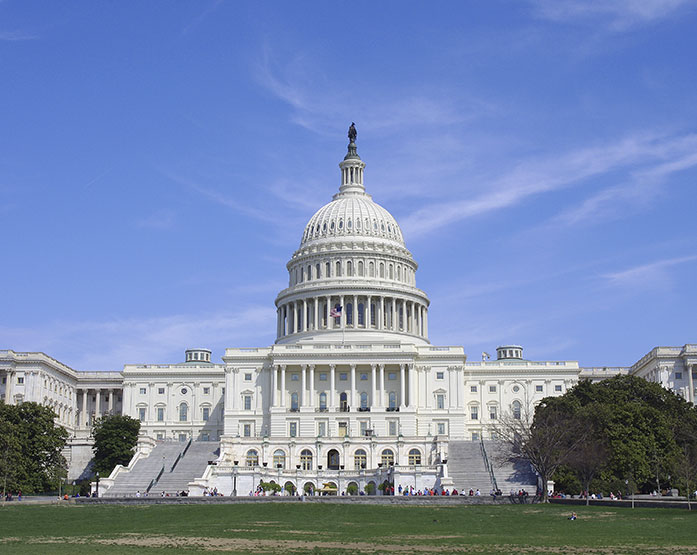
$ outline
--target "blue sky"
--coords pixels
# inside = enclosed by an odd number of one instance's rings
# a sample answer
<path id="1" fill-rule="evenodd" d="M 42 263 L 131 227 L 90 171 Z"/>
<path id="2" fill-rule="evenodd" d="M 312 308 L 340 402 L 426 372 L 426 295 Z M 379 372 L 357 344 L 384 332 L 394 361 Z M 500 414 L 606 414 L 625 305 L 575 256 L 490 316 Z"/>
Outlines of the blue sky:
<path id="1" fill-rule="evenodd" d="M 0 278 L 0 347 L 44 352 L 80 370 L 119 370 L 124 363 L 177 363 L 188 346 L 206 346 L 219 358 L 227 347 L 268 345 L 275 339 L 275 296 L 287 283 L 285 264 L 298 245 L 306 221 L 337 191 L 348 123 L 356 121 L 368 192 L 396 216 L 419 266 L 416 283 L 431 296 L 430 333 L 432 343 L 462 345 L 473 361 L 502 343 L 522 343 L 529 359 L 576 359 L 583 365 L 629 365 L 655 346 L 696 342 L 697 270 L 697 5 L 681 0 L 422 2 L 43 2 L 0 0 L 0 200 L 2 271 Z"/>

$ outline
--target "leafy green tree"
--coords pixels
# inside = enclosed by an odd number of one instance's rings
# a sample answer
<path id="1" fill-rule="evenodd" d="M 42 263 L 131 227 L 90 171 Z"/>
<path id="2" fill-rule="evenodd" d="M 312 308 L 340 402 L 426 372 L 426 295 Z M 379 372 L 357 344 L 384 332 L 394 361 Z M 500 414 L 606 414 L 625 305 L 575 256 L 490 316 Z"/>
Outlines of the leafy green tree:
<path id="1" fill-rule="evenodd" d="M 120 415 L 108 415 L 97 419 L 92 429 L 94 440 L 94 470 L 107 477 L 117 464 L 127 465 L 133 456 L 140 429 L 140 422 L 128 416 Z"/>
<path id="2" fill-rule="evenodd" d="M 56 413 L 51 409 L 33 402 L 28 402 L 17 405 L 10 405 L 0 402 L 0 476 L 3 492 L 8 491 L 28 493 L 42 492 L 56 488 L 56 480 L 65 474 L 67 466 L 66 461 L 61 452 L 65 446 L 68 435 L 64 428 L 55 424 Z"/>
<path id="3" fill-rule="evenodd" d="M 349 495 L 357 495 L 359 491 L 358 485 L 351 483 L 353 484 L 349 484 L 346 488 L 346 493 Z"/>
<path id="4" fill-rule="evenodd" d="M 669 487 L 671 471 L 683 453 L 676 431 L 681 429 L 686 437 L 697 437 L 697 409 L 679 396 L 657 384 L 632 376 L 619 376 L 596 383 L 582 381 L 563 396 L 543 399 L 536 412 L 536 417 L 549 411 L 565 413 L 579 420 L 582 428 L 592 431 L 587 442 L 592 458 L 592 445 L 600 442 L 603 451 L 607 451 L 607 463 L 596 469 L 598 476 L 594 482 L 601 490 L 615 490 L 628 479 L 643 491 L 659 490 L 664 486 Z"/>
<path id="5" fill-rule="evenodd" d="M 374 483 L 373 482 L 369 482 L 364 486 L 364 490 L 367 495 L 374 495 L 375 493 L 376 487 Z"/>

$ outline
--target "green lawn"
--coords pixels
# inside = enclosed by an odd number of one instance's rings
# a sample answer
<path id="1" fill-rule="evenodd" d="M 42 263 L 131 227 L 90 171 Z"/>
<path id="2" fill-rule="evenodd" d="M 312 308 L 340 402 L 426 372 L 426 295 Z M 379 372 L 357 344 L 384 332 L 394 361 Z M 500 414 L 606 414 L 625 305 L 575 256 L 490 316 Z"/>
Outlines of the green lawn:
<path id="1" fill-rule="evenodd" d="M 654 551 L 697 552 L 697 512 L 673 509 L 644 509 L 527 505 L 434 507 L 410 507 L 369 505 L 260 503 L 235 505 L 85 506 L 13 505 L 0 509 L 0 553 L 163 553 L 176 547 L 183 550 L 258 553 L 301 551 L 352 553 L 419 552 L 563 552 L 632 553 Z M 571 510 L 577 510 L 578 521 L 566 520 Z"/>

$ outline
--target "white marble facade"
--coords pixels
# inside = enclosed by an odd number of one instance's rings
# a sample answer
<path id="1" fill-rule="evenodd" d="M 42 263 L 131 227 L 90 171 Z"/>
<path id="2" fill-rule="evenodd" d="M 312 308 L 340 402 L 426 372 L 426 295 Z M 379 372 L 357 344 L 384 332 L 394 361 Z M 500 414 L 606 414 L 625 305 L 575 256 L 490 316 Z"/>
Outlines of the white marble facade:
<path id="1" fill-rule="evenodd" d="M 438 480 L 440 460 L 447 457 L 448 441 L 490 439 L 492 426 L 502 413 L 528 411 L 544 396 L 561 395 L 580 379 L 603 379 L 618 373 L 631 373 L 658 382 L 694 402 L 697 371 L 697 346 L 657 347 L 630 368 L 580 368 L 576 361 L 528 361 L 519 345 L 499 346 L 494 360 L 484 353 L 481 361 L 468 361 L 463 346 L 432 346 L 428 336 L 428 296 L 416 286 L 417 264 L 406 246 L 398 224 L 389 212 L 374 202 L 364 189 L 364 165 L 352 141 L 340 166 L 340 191 L 308 221 L 299 247 L 288 262 L 289 284 L 276 298 L 277 342 L 266 348 L 228 348 L 221 363 L 214 363 L 208 349 L 188 349 L 183 363 L 164 365 L 126 364 L 121 372 L 79 372 L 44 354 L 0 351 L 0 397 L 10 404 L 33 400 L 52 407 L 76 444 L 89 440 L 89 428 L 95 417 L 108 413 L 124 413 L 142 421 L 142 434 L 154 440 L 197 440 L 221 442 L 219 465 L 209 468 L 199 488 L 216 484 L 223 490 L 245 491 L 260 479 L 290 480 L 300 488 L 305 479 L 318 486 L 324 478 L 340 484 L 352 480 L 361 486 L 369 479 L 379 482 L 388 468 L 418 467 L 412 479 L 424 487 Z"/>

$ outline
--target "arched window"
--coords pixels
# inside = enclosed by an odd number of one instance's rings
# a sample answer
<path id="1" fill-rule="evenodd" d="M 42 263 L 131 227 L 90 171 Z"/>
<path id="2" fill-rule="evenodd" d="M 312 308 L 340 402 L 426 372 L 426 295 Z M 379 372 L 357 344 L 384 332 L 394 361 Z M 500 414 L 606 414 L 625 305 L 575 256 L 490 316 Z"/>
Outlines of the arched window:
<path id="1" fill-rule="evenodd" d="M 397 266 L 397 280 L 400 281 L 401 281 L 402 277 L 401 266 Z"/>
<path id="2" fill-rule="evenodd" d="M 341 263 L 342 262 L 338 261 L 336 263 L 336 270 L 335 274 L 337 277 L 341 277 L 342 273 L 341 268 Z"/>
<path id="3" fill-rule="evenodd" d="M 358 314 L 357 312 L 358 324 L 360 326 L 364 326 L 365 324 L 364 311 L 364 304 L 359 302 L 358 307 Z"/>
<path id="4" fill-rule="evenodd" d="M 188 405 L 184 402 L 179 405 L 179 421 L 182 422 L 186 422 L 188 419 Z"/>
<path id="5" fill-rule="evenodd" d="M 375 267 L 374 262 L 370 261 L 368 266 L 369 276 L 371 277 L 375 277 Z"/>
<path id="6" fill-rule="evenodd" d="M 388 395 L 388 398 L 389 408 L 393 409 L 396 408 L 397 404 L 396 398 L 396 394 L 394 391 L 390 391 Z"/>
<path id="7" fill-rule="evenodd" d="M 364 274 L 364 263 L 361 261 L 359 261 L 358 264 L 358 276 L 361 276 L 361 278 Z"/>
<path id="8" fill-rule="evenodd" d="M 353 265 L 351 261 L 349 260 L 346 265 L 347 269 L 347 276 L 352 276 L 353 274 Z"/>
<path id="9" fill-rule="evenodd" d="M 392 264 L 390 264 L 389 267 L 389 278 L 390 280 L 394 279 L 394 269 Z"/>
<path id="10" fill-rule="evenodd" d="M 284 450 L 279 449 L 274 451 L 273 458 L 273 468 L 285 468 L 286 464 L 286 456 Z"/>
<path id="11" fill-rule="evenodd" d="M 348 325 L 352 325 L 353 323 L 353 307 L 352 303 L 347 303 L 346 306 L 346 324 Z"/>
<path id="12" fill-rule="evenodd" d="M 514 400 L 516 401 L 513 401 L 512 406 L 513 418 L 519 420 L 521 419 L 521 404 L 518 400 Z"/>
<path id="13" fill-rule="evenodd" d="M 312 280 L 312 269 L 311 265 L 308 265 L 307 270 L 307 277 L 308 281 Z"/>
<path id="14" fill-rule="evenodd" d="M 421 452 L 417 449 L 412 449 L 409 451 L 408 458 L 408 464 L 411 465 L 421 465 Z"/>
<path id="15" fill-rule="evenodd" d="M 321 278 L 320 267 L 321 269 L 320 264 L 316 264 L 315 269 L 315 277 L 316 279 L 320 279 Z"/>
<path id="16" fill-rule="evenodd" d="M 371 303 L 370 308 L 370 325 L 375 327 L 376 323 L 376 308 L 374 303 Z"/>
<path id="17" fill-rule="evenodd" d="M 327 409 L 327 393 L 323 392 L 319 394 L 319 407 L 321 411 L 326 411 Z"/>
<path id="18" fill-rule="evenodd" d="M 331 265 L 328 261 L 325 265 L 325 277 L 330 277 Z"/>
<path id="19" fill-rule="evenodd" d="M 390 449 L 386 449 L 382 451 L 381 458 L 381 462 L 383 466 L 389 466 L 394 463 L 394 452 Z"/>
<path id="20" fill-rule="evenodd" d="M 252 449 L 247 452 L 246 457 L 246 466 L 249 467 L 254 467 L 259 465 L 259 460 L 258 453 L 256 450 Z"/>
<path id="21" fill-rule="evenodd" d="M 313 464 L 313 456 L 311 451 L 307 449 L 303 449 L 300 454 L 300 462 L 302 470 L 312 470 Z"/>
<path id="22" fill-rule="evenodd" d="M 368 407 L 368 395 L 365 391 L 360 394 L 360 408 L 363 409 L 367 409 Z"/>
<path id="23" fill-rule="evenodd" d="M 384 263 L 380 263 L 379 270 L 379 276 L 380 278 L 384 278 L 385 276 L 385 270 Z"/>
<path id="24" fill-rule="evenodd" d="M 349 408 L 348 403 L 347 393 L 343 391 L 340 395 L 340 408 L 341 412 L 348 412 Z"/>
<path id="25" fill-rule="evenodd" d="M 291 392 L 291 411 L 299 411 L 298 394 L 297 392 L 293 392 L 292 394 Z"/>
<path id="26" fill-rule="evenodd" d="M 362 449 L 357 449 L 354 454 L 354 466 L 356 470 L 365 469 L 367 464 L 367 456 L 366 451 Z"/>

